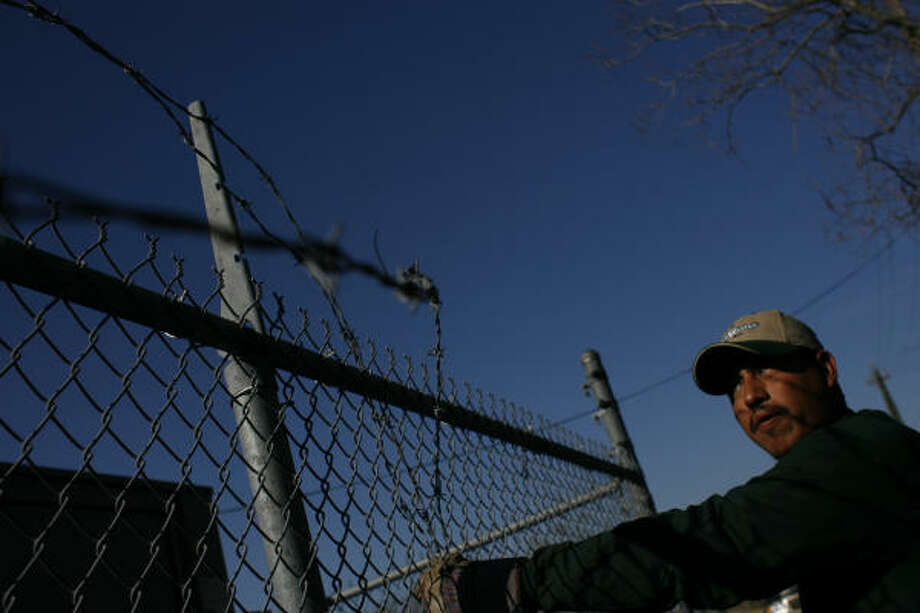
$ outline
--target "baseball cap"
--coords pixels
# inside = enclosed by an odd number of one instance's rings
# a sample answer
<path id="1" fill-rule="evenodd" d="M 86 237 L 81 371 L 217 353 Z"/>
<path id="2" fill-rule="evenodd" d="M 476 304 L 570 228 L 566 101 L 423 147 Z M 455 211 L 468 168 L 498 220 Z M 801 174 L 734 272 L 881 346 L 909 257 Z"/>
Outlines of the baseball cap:
<path id="1" fill-rule="evenodd" d="M 788 354 L 801 349 L 819 350 L 823 348 L 814 332 L 804 323 L 789 315 L 775 309 L 758 312 L 736 319 L 723 334 L 719 342 L 708 345 L 699 352 L 694 362 L 693 377 L 698 387 L 706 393 L 716 395 L 727 393 L 730 388 L 738 359 L 746 354 L 773 356 Z"/>

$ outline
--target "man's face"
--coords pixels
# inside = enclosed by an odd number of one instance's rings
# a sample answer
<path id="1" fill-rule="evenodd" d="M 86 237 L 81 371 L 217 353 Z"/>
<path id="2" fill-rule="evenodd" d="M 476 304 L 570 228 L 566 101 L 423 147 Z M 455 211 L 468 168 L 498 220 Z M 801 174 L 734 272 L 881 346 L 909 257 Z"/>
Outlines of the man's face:
<path id="1" fill-rule="evenodd" d="M 778 458 L 788 452 L 801 438 L 814 429 L 831 422 L 838 416 L 840 407 L 836 407 L 831 389 L 837 380 L 836 360 L 829 352 L 820 351 L 812 355 L 795 354 L 784 356 L 746 356 L 739 364 L 735 386 L 729 393 L 736 419 L 746 434 L 773 457 Z"/>

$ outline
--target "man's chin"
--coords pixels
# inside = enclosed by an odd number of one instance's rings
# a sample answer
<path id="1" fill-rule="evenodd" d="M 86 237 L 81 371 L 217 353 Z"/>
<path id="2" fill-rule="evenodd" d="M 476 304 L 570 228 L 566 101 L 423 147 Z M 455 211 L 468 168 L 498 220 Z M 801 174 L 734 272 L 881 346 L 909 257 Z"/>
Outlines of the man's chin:
<path id="1" fill-rule="evenodd" d="M 778 458 L 787 453 L 798 441 L 801 437 L 795 431 L 794 427 L 787 427 L 785 428 L 774 428 L 772 432 L 764 431 L 761 440 L 761 446 L 773 457 Z"/>

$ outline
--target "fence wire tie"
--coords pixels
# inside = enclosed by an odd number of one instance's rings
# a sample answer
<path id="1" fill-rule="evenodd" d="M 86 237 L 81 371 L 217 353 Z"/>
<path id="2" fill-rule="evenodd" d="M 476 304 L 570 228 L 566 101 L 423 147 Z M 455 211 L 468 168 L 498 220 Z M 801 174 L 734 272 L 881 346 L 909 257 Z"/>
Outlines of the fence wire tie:
<path id="1" fill-rule="evenodd" d="M 252 394 L 256 391 L 256 385 L 251 385 L 242 389 L 231 397 L 232 401 L 235 401 L 241 397 L 245 395 Z"/>

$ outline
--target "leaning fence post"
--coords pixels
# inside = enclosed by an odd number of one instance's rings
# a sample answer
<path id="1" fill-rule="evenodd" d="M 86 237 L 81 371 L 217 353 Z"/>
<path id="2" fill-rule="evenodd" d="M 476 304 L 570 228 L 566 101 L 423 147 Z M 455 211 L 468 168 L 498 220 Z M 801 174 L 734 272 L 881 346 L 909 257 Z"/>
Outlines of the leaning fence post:
<path id="1" fill-rule="evenodd" d="M 285 427 L 279 415 L 274 370 L 231 358 L 227 361 L 224 376 L 239 429 L 239 447 L 246 464 L 253 500 L 252 505 L 260 529 L 272 583 L 272 597 L 286 613 L 317 613 L 326 609 L 320 574 L 301 499 Z M 261 333 L 263 326 L 257 303 L 257 297 L 251 282 L 230 200 L 223 186 L 223 176 L 203 102 L 195 101 L 188 106 L 193 142 L 195 148 L 216 265 L 222 276 L 221 315 Z"/>
<path id="2" fill-rule="evenodd" d="M 647 515 L 655 513 L 655 506 L 640 466 L 635 456 L 634 448 L 622 420 L 617 402 L 611 390 L 607 376 L 597 351 L 589 349 L 582 353 L 581 362 L 584 367 L 587 381 L 585 387 L 592 391 L 598 406 L 598 411 L 594 413 L 594 417 L 602 422 L 612 444 L 611 453 L 624 467 L 636 471 L 642 480 L 638 483 L 630 482 L 629 489 L 636 502 L 638 515 Z"/>

